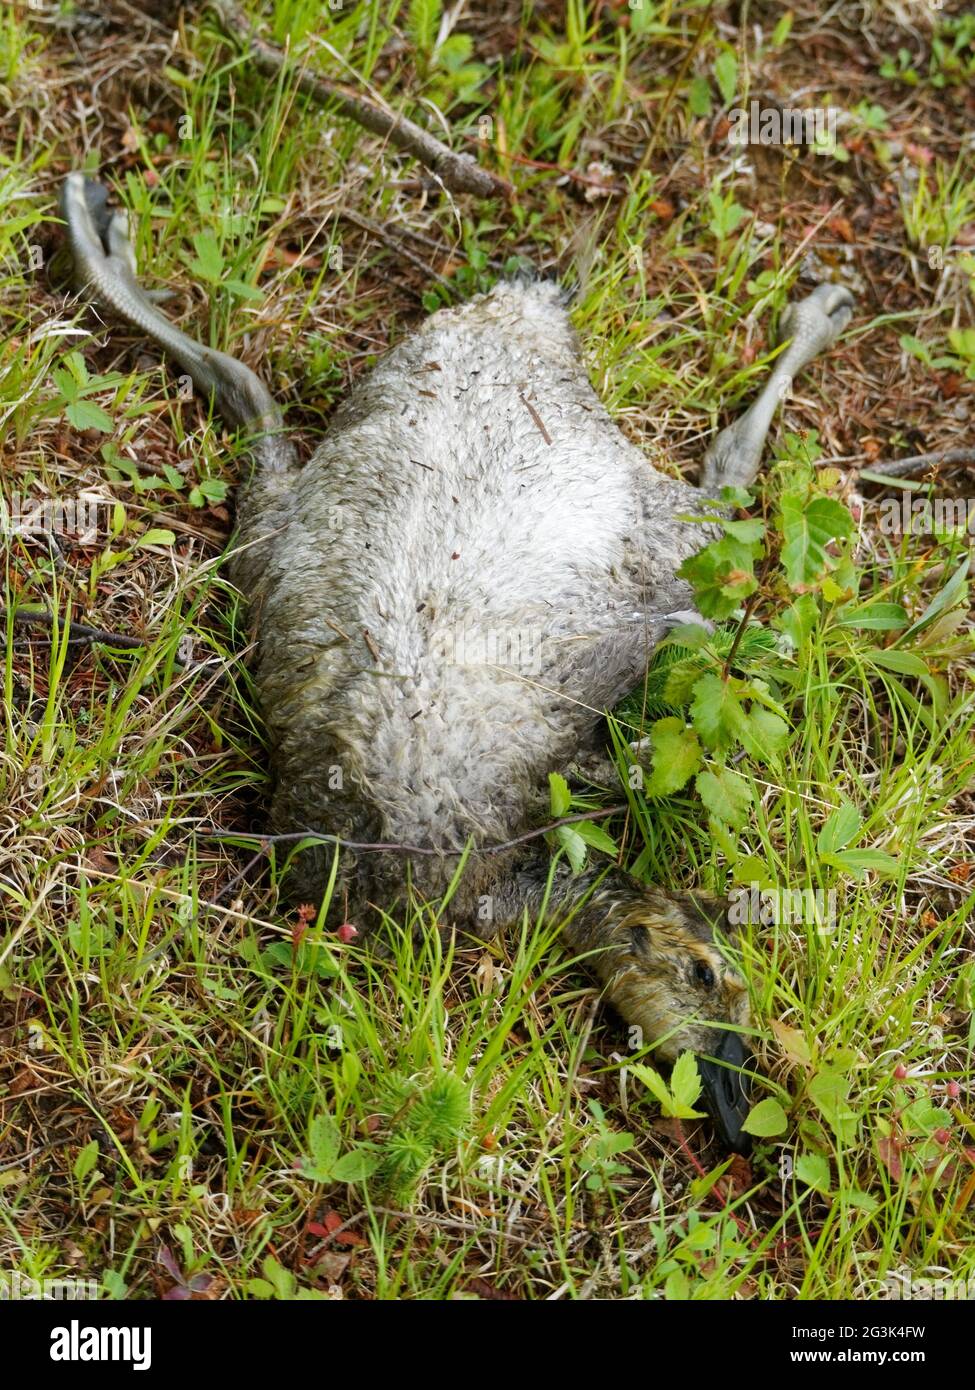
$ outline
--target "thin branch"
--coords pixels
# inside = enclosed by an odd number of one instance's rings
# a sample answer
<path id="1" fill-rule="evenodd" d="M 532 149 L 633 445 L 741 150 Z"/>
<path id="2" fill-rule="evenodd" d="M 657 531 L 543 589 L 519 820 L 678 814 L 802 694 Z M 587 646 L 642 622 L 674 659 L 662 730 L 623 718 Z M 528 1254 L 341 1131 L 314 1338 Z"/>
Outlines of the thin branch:
<path id="1" fill-rule="evenodd" d="M 86 644 L 99 643 L 127 650 L 145 648 L 148 640 L 57 618 L 48 612 L 38 611 L 10 610 L 0 607 L 0 624 L 10 617 L 15 626 L 43 626 L 51 630 L 56 624 L 61 635 L 70 644 L 82 643 Z"/>
<path id="2" fill-rule="evenodd" d="M 331 79 L 305 69 L 298 76 L 298 89 L 319 104 L 334 104 L 340 114 L 413 156 L 436 176 L 450 192 L 471 193 L 483 197 L 511 197 L 513 190 L 506 181 L 479 166 L 471 156 L 454 152 L 427 131 L 403 116 L 386 110 Z M 234 0 L 207 0 L 224 31 L 242 42 L 259 72 L 275 78 L 290 59 L 286 53 L 259 37 Z"/>
<path id="3" fill-rule="evenodd" d="M 211 835 L 207 837 L 220 841 L 259 838 L 261 847 L 239 872 L 233 876 L 212 901 L 216 904 L 229 895 L 233 890 L 268 853 L 273 846 L 309 840 L 315 843 L 333 844 L 357 852 L 396 853 L 428 857 L 449 857 L 463 855 L 467 850 L 442 849 L 391 842 L 358 842 L 346 840 L 339 836 L 307 830 L 264 835 L 259 837 L 240 834 Z M 584 821 L 603 819 L 629 809 L 625 802 L 608 808 L 572 814 L 498 844 L 472 848 L 472 853 L 487 856 L 497 855 L 556 830 L 562 826 Z"/>
<path id="4" fill-rule="evenodd" d="M 871 474 L 881 474 L 889 477 L 902 476 L 925 471 L 929 468 L 955 468 L 975 464 L 975 448 L 960 448 L 956 449 L 937 451 L 883 463 L 872 463 L 865 469 L 860 469 L 860 475 L 870 480 Z"/>

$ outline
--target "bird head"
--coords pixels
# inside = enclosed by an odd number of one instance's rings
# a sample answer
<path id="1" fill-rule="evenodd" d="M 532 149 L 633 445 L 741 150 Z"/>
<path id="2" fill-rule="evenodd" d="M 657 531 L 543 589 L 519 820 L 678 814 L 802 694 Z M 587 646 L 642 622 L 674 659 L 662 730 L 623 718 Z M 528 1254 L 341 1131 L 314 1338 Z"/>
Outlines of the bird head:
<path id="1" fill-rule="evenodd" d="M 568 932 L 572 945 L 593 951 L 590 963 L 605 983 L 607 996 L 627 1022 L 640 1027 L 643 1043 L 655 1043 L 655 1056 L 670 1063 L 687 1050 L 696 1055 L 708 1108 L 725 1143 L 733 1150 L 746 1153 L 750 1142 L 741 1127 L 749 1109 L 748 1085 L 741 1070 L 750 1056 L 741 1036 L 751 1023 L 745 982 L 719 947 L 719 935 L 730 932 L 725 901 L 701 893 L 673 891 L 640 885 L 620 874 L 604 880 Z"/>

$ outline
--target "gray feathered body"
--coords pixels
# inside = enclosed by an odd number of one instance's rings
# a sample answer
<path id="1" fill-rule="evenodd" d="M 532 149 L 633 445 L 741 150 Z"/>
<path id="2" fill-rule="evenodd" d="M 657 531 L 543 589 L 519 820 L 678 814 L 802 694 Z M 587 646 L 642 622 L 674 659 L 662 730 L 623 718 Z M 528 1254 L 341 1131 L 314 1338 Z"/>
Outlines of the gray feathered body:
<path id="1" fill-rule="evenodd" d="M 671 613 L 690 608 L 690 590 L 673 576 L 682 559 L 707 540 L 706 528 L 675 519 L 701 509 L 699 492 L 654 470 L 613 424 L 590 385 L 559 289 L 548 283 L 507 283 L 457 309 L 440 311 L 385 357 L 345 400 L 313 458 L 299 471 L 262 469 L 240 502 L 241 544 L 233 575 L 252 602 L 259 633 L 256 679 L 271 738 L 275 780 L 272 818 L 275 831 L 318 830 L 353 840 L 402 842 L 451 850 L 508 840 L 544 813 L 548 772 L 563 770 L 590 737 L 602 711 L 637 683 Z M 402 857 L 361 855 L 355 872 L 356 897 L 387 905 L 406 875 Z M 456 905 L 462 912 L 503 873 L 502 857 L 474 861 Z M 442 892 L 458 860 L 413 858 L 412 879 L 426 895 Z M 321 891 L 330 854 L 306 852 L 298 869 L 299 892 Z"/>

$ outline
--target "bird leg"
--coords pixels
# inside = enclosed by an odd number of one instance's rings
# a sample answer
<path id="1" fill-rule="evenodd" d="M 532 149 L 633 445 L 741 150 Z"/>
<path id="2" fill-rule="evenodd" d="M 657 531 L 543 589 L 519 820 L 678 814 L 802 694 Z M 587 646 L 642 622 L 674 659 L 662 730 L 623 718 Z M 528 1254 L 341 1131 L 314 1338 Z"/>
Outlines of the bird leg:
<path id="1" fill-rule="evenodd" d="M 700 492 L 715 498 L 724 486 L 748 487 L 758 473 L 765 440 L 777 407 L 791 389 L 795 376 L 819 354 L 832 345 L 849 321 L 854 305 L 853 297 L 845 287 L 823 283 L 802 301 L 788 305 L 780 320 L 779 341 L 790 341 L 773 365 L 772 374 L 762 391 L 745 413 L 718 434 L 705 455 L 701 471 Z"/>
<path id="2" fill-rule="evenodd" d="M 138 281 L 126 212 L 108 210 L 106 188 L 75 171 L 67 176 L 61 192 L 61 212 L 66 223 L 78 289 L 88 292 L 97 305 L 110 310 L 151 339 L 187 372 L 195 386 L 206 398 L 213 397 L 218 412 L 230 427 L 246 426 L 255 435 L 252 446 L 258 463 L 266 468 L 289 468 L 295 459 L 290 445 L 281 437 L 282 417 L 267 388 L 249 368 L 232 356 L 207 347 L 182 332 L 157 309 L 154 300 L 163 297 L 143 288 Z"/>

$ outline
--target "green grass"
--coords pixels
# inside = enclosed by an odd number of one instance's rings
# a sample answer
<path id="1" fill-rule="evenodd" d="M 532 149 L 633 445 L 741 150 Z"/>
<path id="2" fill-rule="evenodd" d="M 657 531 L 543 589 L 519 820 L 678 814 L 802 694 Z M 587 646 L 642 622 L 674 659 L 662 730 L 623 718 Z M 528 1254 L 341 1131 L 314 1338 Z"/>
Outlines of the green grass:
<path id="1" fill-rule="evenodd" d="M 872 1298 L 896 1271 L 973 1276 L 972 959 L 973 642 L 966 603 L 909 643 L 931 672 L 925 681 L 883 665 L 891 633 L 850 630 L 826 604 L 799 645 L 744 640 L 737 668 L 774 685 L 791 733 L 774 758 L 737 760 L 750 800 L 738 826 L 714 820 L 690 787 L 665 799 L 628 791 L 629 814 L 610 823 L 624 862 L 649 880 L 722 890 L 753 879 L 836 892 L 836 931 L 785 923 L 748 930 L 740 960 L 754 1000 L 757 1094 L 782 1106 L 785 1127 L 730 1164 L 705 1125 L 665 1119 L 634 1067 L 650 1062 L 559 944 L 559 923 L 530 923 L 488 947 L 442 942 L 422 904 L 390 920 L 390 955 L 370 955 L 279 898 L 280 861 L 230 888 L 264 824 L 268 764 L 247 675 L 248 623 L 220 569 L 243 452 L 129 335 L 110 335 L 67 296 L 54 219 L 56 182 L 71 167 L 103 168 L 132 212 L 137 257 L 149 284 L 176 292 L 167 310 L 198 335 L 262 368 L 306 453 L 348 384 L 437 299 L 476 293 L 514 256 L 581 280 L 574 313 L 596 386 L 616 420 L 668 472 L 696 466 L 711 430 L 755 390 L 773 347 L 769 326 L 799 282 L 805 238 L 834 202 L 855 219 L 865 179 L 879 190 L 869 225 L 844 259 L 842 234 L 826 223 L 813 243 L 838 273 L 859 275 L 862 299 L 849 337 L 799 384 L 789 428 L 819 430 L 824 461 L 812 471 L 821 492 L 860 504 L 834 464 L 866 463 L 956 441 L 952 365 L 931 363 L 971 323 L 973 171 L 961 137 L 939 114 L 926 159 L 897 152 L 940 101 L 938 84 L 895 76 L 831 73 L 837 104 L 886 112 L 841 160 L 815 156 L 813 183 L 755 187 L 714 132 L 732 50 L 699 3 L 649 5 L 646 24 L 573 0 L 560 30 L 528 4 L 520 38 L 463 19 L 443 46 L 437 4 L 325 8 L 282 0 L 264 8 L 270 38 L 325 36 L 309 59 L 415 115 L 439 109 L 445 134 L 461 147 L 491 118 L 485 161 L 516 185 L 511 207 L 435 198 L 414 164 L 254 71 L 201 19 L 167 57 L 148 104 L 122 68 L 103 85 L 101 139 L 87 144 L 57 83 L 89 84 L 66 37 L 6 8 L 0 18 L 0 90 L 11 106 L 0 147 L 0 425 L 5 499 L 91 496 L 101 509 L 97 544 L 7 538 L 3 607 L 32 606 L 146 640 L 135 652 L 67 644 L 55 629 L 6 626 L 0 785 L 0 1271 L 97 1278 L 106 1297 L 147 1297 L 177 1287 L 198 1297 Z M 861 602 L 900 603 L 916 620 L 963 561 L 964 538 L 883 536 L 867 499 L 853 573 Z M 789 29 L 756 48 L 750 21 L 734 52 L 785 94 L 815 80 L 803 40 L 818 14 L 799 8 Z M 407 244 L 454 287 L 451 296 L 340 214 L 346 209 L 415 235 Z M 616 714 L 632 739 L 673 709 L 654 677 Z M 774 563 L 763 576 L 756 620 L 775 633 L 797 599 Z M 885 870 L 837 858 L 833 815 L 848 802 L 862 817 L 853 843 Z M 770 524 L 795 465 L 779 446 L 754 509 Z M 588 167 L 608 159 L 621 197 L 586 199 Z M 891 13 L 879 4 L 868 15 L 883 54 L 903 46 Z M 723 659 L 737 625 L 733 617 L 714 639 Z"/>

